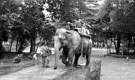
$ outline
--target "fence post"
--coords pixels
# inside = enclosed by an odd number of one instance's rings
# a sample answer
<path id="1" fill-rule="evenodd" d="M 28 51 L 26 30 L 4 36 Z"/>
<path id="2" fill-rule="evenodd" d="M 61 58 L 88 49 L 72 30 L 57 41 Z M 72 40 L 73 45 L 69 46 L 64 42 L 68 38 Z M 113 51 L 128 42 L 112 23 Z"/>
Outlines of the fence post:
<path id="1" fill-rule="evenodd" d="M 101 68 L 101 60 L 97 59 L 93 59 L 95 60 L 92 60 L 92 62 L 89 67 L 85 77 L 85 80 L 100 80 Z"/>

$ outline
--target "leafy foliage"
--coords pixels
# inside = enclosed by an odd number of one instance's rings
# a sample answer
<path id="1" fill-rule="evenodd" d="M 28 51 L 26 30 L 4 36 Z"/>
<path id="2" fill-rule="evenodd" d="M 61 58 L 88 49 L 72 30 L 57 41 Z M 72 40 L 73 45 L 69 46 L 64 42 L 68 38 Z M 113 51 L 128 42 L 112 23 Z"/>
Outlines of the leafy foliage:
<path id="1" fill-rule="evenodd" d="M 115 0 L 111 0 L 107 2 L 109 3 L 107 8 L 108 14 L 103 18 L 102 19 L 100 23 L 103 25 L 105 22 L 106 26 L 105 29 L 101 32 L 106 34 L 103 35 L 108 39 L 114 39 L 114 41 L 113 41 L 117 49 L 118 47 L 118 49 L 123 46 L 120 46 L 121 42 L 123 44 L 122 42 L 124 42 L 130 45 L 131 43 L 131 41 L 133 41 L 135 29 L 134 25 L 135 25 L 134 23 L 135 19 L 134 15 L 135 11 L 134 13 L 135 2 L 131 0 L 119 0 L 113 1 Z M 108 22 L 109 17 L 110 19 Z M 117 41 L 117 42 L 115 41 L 116 39 Z M 119 53 L 119 52 L 120 51 L 116 52 Z M 130 37 L 129 35 L 130 33 Z M 129 49 L 129 46 L 128 47 Z"/>
<path id="2" fill-rule="evenodd" d="M 1 43 L 4 40 L 8 41 L 8 37 L 13 37 L 11 39 L 19 41 L 20 46 L 20 50 L 18 51 L 22 51 L 24 45 L 25 47 L 28 40 L 29 42 L 30 40 L 32 48 L 34 45 L 35 47 L 35 41 L 37 37 L 37 34 L 47 34 L 41 37 L 45 37 L 45 39 L 46 41 L 49 36 L 49 39 L 52 38 L 53 33 L 53 29 L 47 28 L 46 23 L 43 21 L 46 21 L 44 15 L 42 11 L 44 10 L 44 6 L 45 0 L 22 0 L 24 1 L 18 0 L 1 0 L 0 7 L 1 12 L 0 13 L 0 37 Z M 7 34 L 7 38 L 6 35 L 5 34 Z M 34 48 L 31 49 L 34 50 Z M 9 32 L 9 36 L 8 35 Z M 5 36 L 6 38 L 4 38 Z M 42 32 L 43 31 L 45 32 Z"/>
<path id="3" fill-rule="evenodd" d="M 55 19 L 59 19 L 63 20 L 67 22 L 71 22 L 75 19 L 81 18 L 80 17 L 80 12 L 82 11 L 86 11 L 86 7 L 83 2 L 82 0 L 48 0 L 47 2 L 48 6 L 47 10 L 52 14 L 52 18 Z"/>

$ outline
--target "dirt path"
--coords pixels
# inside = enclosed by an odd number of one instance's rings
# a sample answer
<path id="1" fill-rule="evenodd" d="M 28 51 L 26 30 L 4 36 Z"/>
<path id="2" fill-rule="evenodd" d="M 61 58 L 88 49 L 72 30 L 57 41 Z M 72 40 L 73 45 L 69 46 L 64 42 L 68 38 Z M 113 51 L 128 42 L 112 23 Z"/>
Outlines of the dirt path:
<path id="1" fill-rule="evenodd" d="M 0 76 L 0 80 L 51 80 L 65 73 L 66 71 L 67 73 L 68 68 L 67 70 L 63 64 L 62 64 L 60 60 L 59 61 L 58 69 L 56 70 L 53 69 L 54 59 L 54 57 L 53 56 L 49 57 L 53 60 L 50 60 L 50 65 L 49 63 L 50 67 L 51 68 L 42 68 L 42 66 L 40 62 L 39 61 L 38 66 L 36 62 L 35 64 L 37 65 L 31 67 L 25 68 L 19 71 L 12 73 L 6 75 Z"/>
<path id="2" fill-rule="evenodd" d="M 101 80 L 135 80 L 135 59 L 129 59 L 129 61 L 128 61 L 124 58 L 119 58 L 108 56 L 105 57 L 101 54 L 103 54 L 107 51 L 105 50 L 95 50 L 97 49 L 93 50 L 93 57 L 100 58 L 102 60 L 102 64 L 101 67 L 102 65 L 101 72 Z"/>
<path id="3" fill-rule="evenodd" d="M 135 80 L 135 60 L 132 60 L 126 61 L 126 59 L 116 58 L 108 57 L 106 57 L 102 59 L 102 73 L 101 71 L 102 75 L 101 73 L 102 77 L 101 75 L 101 80 Z"/>
<path id="4" fill-rule="evenodd" d="M 0 80 L 51 80 L 59 76 L 60 75 L 61 75 L 67 71 L 67 69 L 61 69 L 53 70 L 53 68 L 50 68 L 46 69 L 42 68 L 39 66 L 34 66 L 32 67 L 26 68 L 17 72 L 6 75 L 0 77 Z"/>
<path id="5" fill-rule="evenodd" d="M 45 68 L 41 68 L 41 65 L 37 66 L 29 67 L 24 69 L 17 72 L 2 76 L 0 76 L 0 80 L 82 80 L 81 78 L 85 76 L 84 73 L 87 73 L 84 71 L 80 70 L 80 72 L 76 72 L 68 71 L 65 67 L 61 62 L 60 60 L 58 68 L 57 70 L 53 70 L 53 58 L 52 59 L 50 62 L 52 62 L 50 65 L 50 68 L 44 69 Z M 111 57 L 108 56 L 104 57 L 105 53 L 106 55 L 106 50 L 104 49 L 100 50 L 102 49 L 93 49 L 92 54 L 92 58 L 96 57 L 97 58 L 98 58 L 102 60 L 101 76 L 101 80 L 135 80 L 135 60 L 131 59 L 128 60 L 130 61 L 126 61 L 126 59 Z M 79 61 L 80 64 L 85 62 L 85 59 L 83 58 L 82 57 Z M 83 75 L 84 76 L 80 76 L 82 73 Z"/>

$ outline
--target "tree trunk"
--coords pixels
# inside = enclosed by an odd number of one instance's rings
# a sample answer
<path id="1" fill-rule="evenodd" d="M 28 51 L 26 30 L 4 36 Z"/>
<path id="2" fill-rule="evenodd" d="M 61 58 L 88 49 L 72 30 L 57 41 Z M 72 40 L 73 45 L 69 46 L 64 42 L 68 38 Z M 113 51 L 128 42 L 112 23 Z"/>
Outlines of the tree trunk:
<path id="1" fill-rule="evenodd" d="M 123 58 L 124 55 L 124 34 L 122 34 L 122 51 L 121 54 Z"/>
<path id="2" fill-rule="evenodd" d="M 110 52 L 111 54 L 111 39 L 107 40 L 107 56 Z"/>
<path id="3" fill-rule="evenodd" d="M 101 60 L 97 59 L 94 59 L 89 67 L 87 72 L 86 75 L 85 80 L 100 80 L 101 70 Z"/>
<path id="4" fill-rule="evenodd" d="M 37 52 L 37 50 L 39 46 L 39 45 L 41 42 L 41 37 L 39 42 L 40 43 L 38 43 L 35 51 Z"/>
<path id="5" fill-rule="evenodd" d="M 132 36 L 129 36 L 128 39 L 128 50 L 127 51 L 129 52 L 131 46 L 130 42 L 131 43 Z"/>
<path id="6" fill-rule="evenodd" d="M 120 36 L 121 38 L 120 34 L 117 34 L 117 46 L 115 47 L 116 49 L 116 53 L 119 54 L 120 54 Z"/>
<path id="7" fill-rule="evenodd" d="M 30 52 L 30 53 L 35 52 L 35 38 L 31 38 L 30 43 L 31 43 Z"/>
<path id="8" fill-rule="evenodd" d="M 18 48 L 19 38 L 17 36 L 16 47 L 16 52 L 18 52 Z"/>
<path id="9" fill-rule="evenodd" d="M 3 53 L 3 49 L 2 40 L 0 40 L 0 59 L 4 58 Z"/>
<path id="10" fill-rule="evenodd" d="M 11 39 L 10 47 L 9 51 L 11 52 L 13 41 L 13 39 Z"/>
<path id="11" fill-rule="evenodd" d="M 134 44 L 133 42 L 133 48 L 135 53 L 135 36 L 133 39 Z"/>
<path id="12" fill-rule="evenodd" d="M 18 53 L 21 53 L 23 49 L 24 41 L 25 40 L 21 40 L 20 42 L 20 46 L 18 50 Z"/>

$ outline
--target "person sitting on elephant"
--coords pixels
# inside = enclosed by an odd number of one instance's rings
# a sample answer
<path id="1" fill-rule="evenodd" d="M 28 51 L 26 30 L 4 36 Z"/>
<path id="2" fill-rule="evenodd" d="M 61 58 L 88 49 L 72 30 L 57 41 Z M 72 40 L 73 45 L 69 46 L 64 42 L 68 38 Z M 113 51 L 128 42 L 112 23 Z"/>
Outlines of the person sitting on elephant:
<path id="1" fill-rule="evenodd" d="M 74 30 L 76 31 L 81 35 L 82 35 L 90 37 L 89 34 L 90 36 L 90 33 L 85 22 L 83 20 L 79 19 L 80 20 L 75 20 L 74 23 L 76 25 Z"/>
<path id="2" fill-rule="evenodd" d="M 74 30 L 75 28 L 75 27 L 74 23 L 68 22 L 67 23 L 68 25 L 70 30 Z"/>

